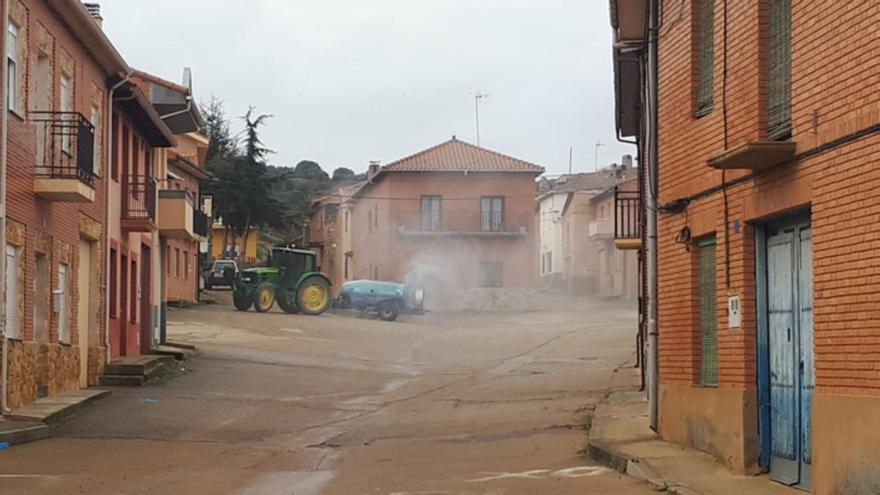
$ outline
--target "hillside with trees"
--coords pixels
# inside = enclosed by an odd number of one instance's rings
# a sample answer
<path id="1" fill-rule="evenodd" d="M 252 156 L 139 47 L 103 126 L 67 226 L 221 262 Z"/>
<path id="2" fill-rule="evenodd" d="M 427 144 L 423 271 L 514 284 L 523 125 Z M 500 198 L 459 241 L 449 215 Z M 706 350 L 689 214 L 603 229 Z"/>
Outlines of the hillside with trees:
<path id="1" fill-rule="evenodd" d="M 336 187 L 363 179 L 364 175 L 344 167 L 337 168 L 329 175 L 316 161 L 302 160 L 293 167 L 268 164 L 272 152 L 260 139 L 260 131 L 273 117 L 268 114 L 256 114 L 253 108 L 237 120 L 243 122 L 243 131 L 232 133 L 232 123 L 226 114 L 221 100 L 214 98 L 202 105 L 205 123 L 203 132 L 210 140 L 205 167 L 214 177 L 203 184 L 203 194 L 212 194 L 215 220 L 221 220 L 225 226 L 226 246 L 254 227 L 259 230 L 263 238 L 272 243 L 290 242 L 302 240 L 312 201 L 316 198 L 332 192 Z"/>

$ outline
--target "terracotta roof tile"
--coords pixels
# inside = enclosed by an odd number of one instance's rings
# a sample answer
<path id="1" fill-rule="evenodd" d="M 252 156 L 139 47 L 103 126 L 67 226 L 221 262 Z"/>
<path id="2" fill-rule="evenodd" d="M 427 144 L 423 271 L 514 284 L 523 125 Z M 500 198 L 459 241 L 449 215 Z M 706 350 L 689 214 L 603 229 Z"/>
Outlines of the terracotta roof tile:
<path id="1" fill-rule="evenodd" d="M 382 172 L 524 172 L 539 174 L 544 172 L 544 168 L 538 165 L 490 150 L 470 144 L 454 137 L 450 140 L 389 164 L 381 168 Z"/>

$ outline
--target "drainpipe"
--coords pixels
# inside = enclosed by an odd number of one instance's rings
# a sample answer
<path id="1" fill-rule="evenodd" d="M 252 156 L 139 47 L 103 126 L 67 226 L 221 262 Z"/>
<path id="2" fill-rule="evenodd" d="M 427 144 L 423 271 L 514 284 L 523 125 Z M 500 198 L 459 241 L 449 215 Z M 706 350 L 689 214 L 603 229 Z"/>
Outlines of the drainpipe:
<path id="1" fill-rule="evenodd" d="M 108 95 L 108 130 L 107 137 L 108 141 L 106 167 L 105 174 L 105 199 L 106 205 L 105 228 L 106 235 L 105 254 L 105 275 L 104 279 L 109 281 L 109 277 L 111 272 L 110 265 L 111 237 L 110 233 L 111 217 L 110 201 L 114 150 L 114 129 L 113 125 L 114 95 L 118 89 L 129 82 L 131 78 L 131 73 L 126 73 L 124 78 L 110 88 Z M 108 283 L 105 289 L 105 353 L 106 351 L 105 362 L 109 363 L 112 356 L 110 342 L 110 284 Z"/>
<path id="2" fill-rule="evenodd" d="M 175 116 L 184 114 L 190 112 L 192 108 L 192 103 L 193 99 L 191 95 L 186 96 L 187 105 L 184 109 L 160 116 L 160 119 L 164 121 L 164 120 Z"/>
<path id="3" fill-rule="evenodd" d="M 5 88 L 0 103 L 0 145 L 0 195 L 0 248 L 4 249 L 0 260 L 0 277 L 4 281 L 0 286 L 0 304 L 4 308 L 0 313 L 0 333 L 2 337 L 2 361 L 0 365 L 0 372 L 2 383 L 2 394 L 0 394 L 0 413 L 7 414 L 11 412 L 7 402 L 8 394 L 7 390 L 8 374 L 8 337 L 5 332 L 6 326 L 5 318 L 7 313 L 5 308 L 6 292 L 5 276 L 6 270 L 6 215 L 7 195 L 6 191 L 7 181 L 8 137 L 8 110 L 6 106 L 7 98 L 5 92 L 8 77 L 6 65 L 8 45 L 5 41 L 8 30 L 9 14 L 9 0 L 3 0 L 2 25 L 2 35 L 4 39 L 2 47 L 2 63 L 0 81 L 0 88 Z"/>
<path id="4" fill-rule="evenodd" d="M 647 132 L 645 188 L 646 238 L 645 242 L 647 282 L 647 334 L 648 348 L 647 359 L 648 391 L 650 410 L 650 427 L 657 433 L 659 426 L 659 379 L 658 324 L 658 229 L 657 221 L 658 187 L 658 62 L 659 0 L 651 0 L 649 10 L 648 48 L 646 69 Z"/>

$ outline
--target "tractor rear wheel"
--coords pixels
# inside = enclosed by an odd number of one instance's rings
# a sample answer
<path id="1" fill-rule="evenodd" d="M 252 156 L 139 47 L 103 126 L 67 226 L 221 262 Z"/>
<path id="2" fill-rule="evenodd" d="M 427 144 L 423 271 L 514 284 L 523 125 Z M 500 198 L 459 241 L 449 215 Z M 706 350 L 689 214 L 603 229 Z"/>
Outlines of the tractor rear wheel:
<path id="1" fill-rule="evenodd" d="M 307 279 L 298 287 L 296 300 L 298 308 L 305 314 L 310 315 L 318 315 L 323 313 L 330 306 L 330 285 L 322 278 L 315 276 Z"/>
<path id="2" fill-rule="evenodd" d="M 254 308 L 257 312 L 264 313 L 269 311 L 275 303 L 275 289 L 273 285 L 269 283 L 263 283 L 256 289 L 254 304 Z"/>
<path id="3" fill-rule="evenodd" d="M 296 314 L 300 313 L 300 309 L 296 301 L 295 293 L 294 296 L 290 296 L 287 291 L 283 291 L 283 293 L 276 294 L 276 300 L 279 306 L 285 313 L 292 314 Z"/>

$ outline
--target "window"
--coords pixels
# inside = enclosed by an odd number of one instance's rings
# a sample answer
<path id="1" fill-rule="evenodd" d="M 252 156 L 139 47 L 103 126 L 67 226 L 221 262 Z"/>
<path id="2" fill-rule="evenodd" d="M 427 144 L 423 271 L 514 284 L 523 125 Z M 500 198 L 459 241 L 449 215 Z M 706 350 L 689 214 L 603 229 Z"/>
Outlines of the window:
<path id="1" fill-rule="evenodd" d="M 767 67 L 767 132 L 768 138 L 776 140 L 783 140 L 791 137 L 791 0 L 768 0 Z"/>
<path id="2" fill-rule="evenodd" d="M 118 142 L 120 133 L 119 118 L 115 111 L 112 116 L 112 134 L 114 141 L 111 145 L 113 151 L 113 155 L 111 158 L 111 178 L 117 182 L 119 179 L 119 175 L 120 147 Z"/>
<path id="3" fill-rule="evenodd" d="M 693 56 L 695 83 L 695 115 L 699 117 L 710 113 L 713 108 L 714 76 L 714 4 L 715 0 L 694 0 L 694 31 Z"/>
<path id="4" fill-rule="evenodd" d="M 373 226 L 373 212 L 371 209 L 368 213 L 368 232 L 372 234 Z"/>
<path id="5" fill-rule="evenodd" d="M 166 273 L 169 277 L 172 273 L 172 251 L 170 246 L 167 246 L 166 249 L 165 263 L 166 267 Z M 227 250 L 228 253 L 228 247 Z"/>
<path id="6" fill-rule="evenodd" d="M 111 247 L 110 254 L 109 287 L 110 307 L 110 318 L 116 319 L 118 316 L 118 293 L 117 270 L 117 250 Z"/>
<path id="7" fill-rule="evenodd" d="M 179 248 L 175 248 L 174 264 L 174 268 L 175 278 L 181 278 L 181 271 L 180 250 Z"/>
<path id="8" fill-rule="evenodd" d="M 72 77 L 63 72 L 60 79 L 60 108 L 61 112 L 74 112 L 74 91 Z M 64 153 L 72 154 L 72 129 L 67 129 L 62 133 L 61 148 Z M 65 115 L 61 118 L 65 120 L 73 120 L 73 115 Z M 74 125 L 73 123 L 68 125 Z"/>
<path id="9" fill-rule="evenodd" d="M 481 209 L 481 231 L 503 231 L 503 223 L 504 197 L 484 197 L 480 199 Z"/>
<path id="10" fill-rule="evenodd" d="M 5 292 L 5 309 L 6 313 L 5 326 L 5 333 L 10 338 L 21 339 L 21 317 L 19 304 L 21 285 L 18 278 L 19 268 L 19 250 L 15 245 L 6 244 Z"/>
<path id="11" fill-rule="evenodd" d="M 544 273 L 549 273 L 553 271 L 552 262 L 552 252 L 545 252 L 542 259 L 542 264 Z"/>
<path id="12" fill-rule="evenodd" d="M 184 266 L 183 278 L 187 278 L 189 277 L 190 269 L 190 261 L 189 254 L 188 250 L 183 252 Z"/>
<path id="13" fill-rule="evenodd" d="M 716 262 L 716 243 L 714 235 L 698 241 L 698 274 L 699 308 L 701 343 L 701 353 L 700 386 L 718 386 L 717 311 Z"/>
<path id="14" fill-rule="evenodd" d="M 59 263 L 58 268 L 57 312 L 58 318 L 58 328 L 59 342 L 66 344 L 71 344 L 70 319 L 70 310 L 69 306 L 70 296 L 69 294 L 70 290 L 69 269 L 67 264 Z"/>
<path id="15" fill-rule="evenodd" d="M 92 103 L 90 117 L 90 121 L 95 130 L 94 135 L 94 139 L 93 170 L 94 174 L 100 176 L 101 174 L 102 144 L 102 115 L 100 106 Z"/>
<path id="16" fill-rule="evenodd" d="M 423 231 L 437 231 L 441 229 L 441 204 L 442 200 L 441 196 L 421 196 L 421 223 Z"/>
<path id="17" fill-rule="evenodd" d="M 346 209 L 344 219 L 344 229 L 347 234 L 349 231 L 350 215 L 350 211 Z"/>
<path id="18" fill-rule="evenodd" d="M 344 258 L 344 278 L 348 281 L 351 277 L 350 264 L 351 266 L 351 256 L 350 254 L 346 254 Z"/>
<path id="19" fill-rule="evenodd" d="M 503 287 L 503 264 L 499 262 L 480 262 L 479 267 L 479 283 L 480 287 L 492 288 Z"/>
<path id="20" fill-rule="evenodd" d="M 20 92 L 19 58 L 21 49 L 20 40 L 20 32 L 18 26 L 10 21 L 8 26 L 7 37 L 7 86 L 6 90 L 7 94 L 6 108 L 20 113 L 22 106 L 20 102 Z"/>
<path id="21" fill-rule="evenodd" d="M 378 209 L 378 205 L 377 203 L 374 207 L 374 212 L 373 216 L 374 222 L 374 227 L 378 227 L 378 218 L 379 214 Z"/>
<path id="22" fill-rule="evenodd" d="M 379 280 L 379 271 L 378 266 L 374 266 L 373 269 L 373 280 Z"/>

